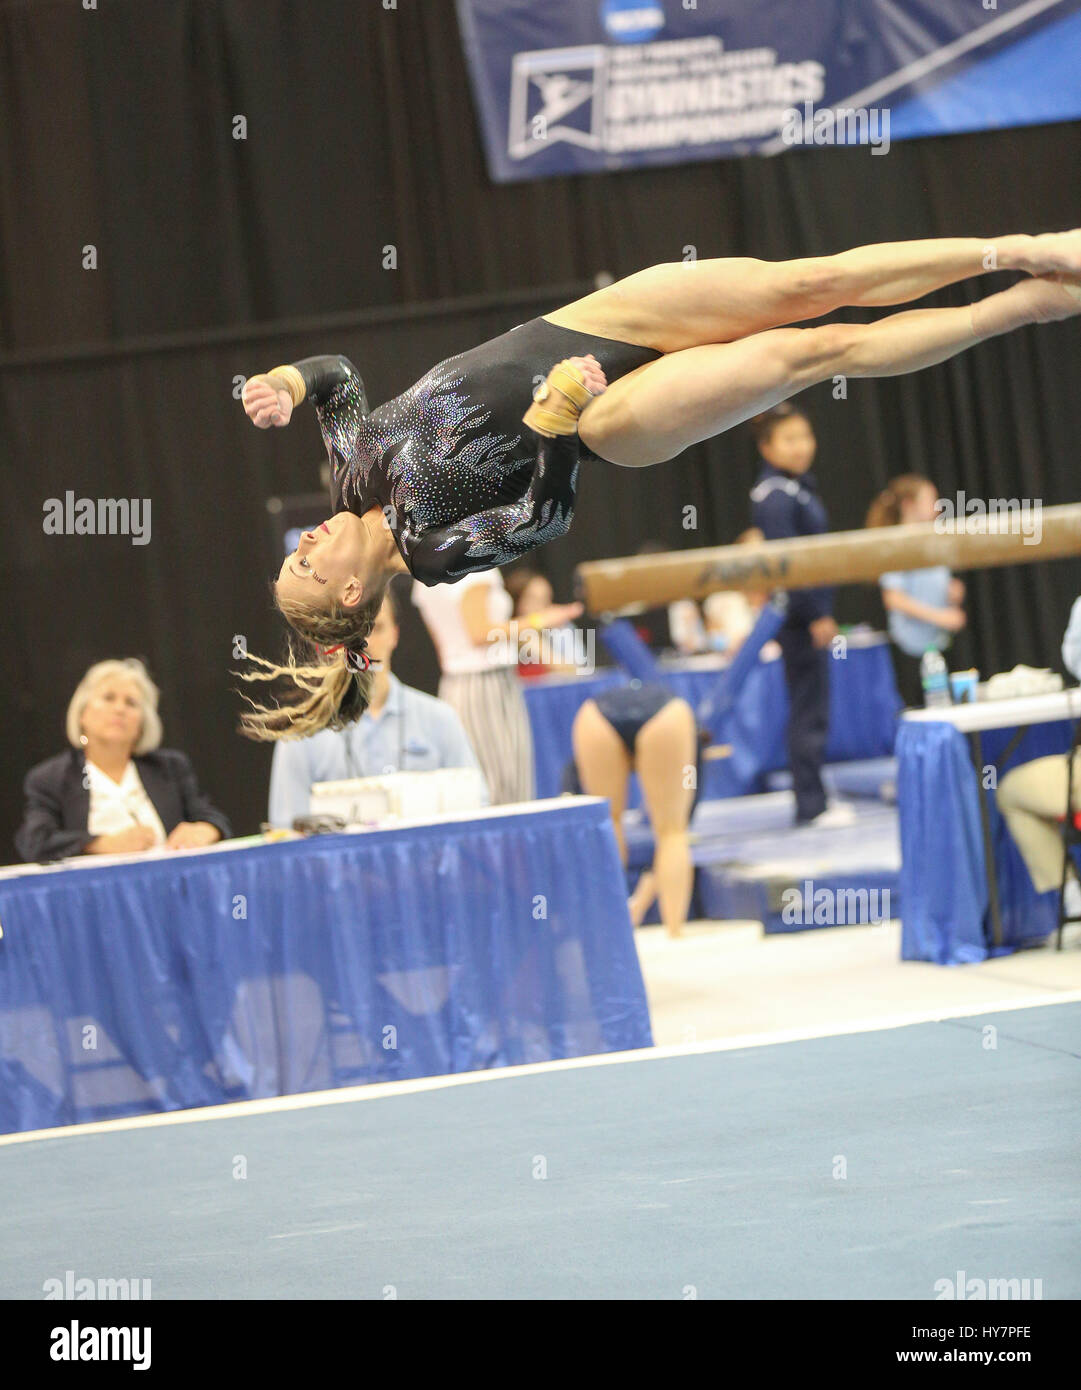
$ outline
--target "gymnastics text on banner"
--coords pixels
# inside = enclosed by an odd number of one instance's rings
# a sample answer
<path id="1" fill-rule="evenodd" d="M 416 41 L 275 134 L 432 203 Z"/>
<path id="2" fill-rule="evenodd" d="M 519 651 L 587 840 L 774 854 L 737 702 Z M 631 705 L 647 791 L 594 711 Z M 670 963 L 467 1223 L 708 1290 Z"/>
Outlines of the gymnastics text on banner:
<path id="1" fill-rule="evenodd" d="M 497 182 L 754 153 L 773 153 L 793 145 L 866 144 L 872 154 L 886 154 L 892 139 L 1081 118 L 1081 89 L 1073 56 L 1081 47 L 1081 0 L 834 0 L 776 0 L 765 6 L 743 0 L 481 0 L 458 0 L 459 20 L 491 175 Z"/>

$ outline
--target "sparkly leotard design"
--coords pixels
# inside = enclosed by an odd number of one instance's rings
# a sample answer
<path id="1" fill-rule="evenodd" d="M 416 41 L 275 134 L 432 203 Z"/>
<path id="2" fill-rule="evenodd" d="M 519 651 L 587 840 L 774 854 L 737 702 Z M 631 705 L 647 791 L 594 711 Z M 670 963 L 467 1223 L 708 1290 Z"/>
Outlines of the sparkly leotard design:
<path id="1" fill-rule="evenodd" d="M 580 451 L 577 435 L 548 438 L 537 435 L 521 422 L 533 388 L 562 357 L 594 353 L 610 381 L 661 354 L 652 350 L 576 332 L 537 318 L 500 337 L 441 362 L 402 394 L 369 413 L 362 380 L 345 358 L 318 358 L 297 364 L 308 384 L 331 462 L 333 508 L 362 514 L 373 506 L 382 507 L 411 573 L 424 584 L 452 582 L 471 572 L 501 566 L 566 533 L 573 517 Z"/>

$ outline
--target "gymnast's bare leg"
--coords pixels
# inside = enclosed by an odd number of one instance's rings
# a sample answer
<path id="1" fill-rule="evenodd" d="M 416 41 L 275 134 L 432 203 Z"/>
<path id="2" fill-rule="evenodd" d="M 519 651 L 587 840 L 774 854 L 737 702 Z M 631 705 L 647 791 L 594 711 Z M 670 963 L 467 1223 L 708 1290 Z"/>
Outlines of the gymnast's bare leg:
<path id="1" fill-rule="evenodd" d="M 702 345 L 731 342 L 768 329 L 817 318 L 845 306 L 880 307 L 914 300 L 952 283 L 996 271 L 1081 275 L 1081 230 L 1036 236 L 1011 235 L 988 239 L 972 238 L 930 239 L 863 246 L 834 255 L 772 262 L 749 258 L 718 258 L 659 264 L 639 271 L 545 316 L 559 325 L 646 346 L 667 353 Z"/>
<path id="2" fill-rule="evenodd" d="M 658 895 L 662 922 L 669 937 L 680 937 L 686 922 L 693 889 L 694 874 L 688 835 L 688 825 L 696 791 L 690 775 L 695 773 L 698 733 L 693 708 L 683 699 L 673 699 L 643 725 L 635 738 L 635 765 L 655 840 L 652 878 Z"/>
<path id="3" fill-rule="evenodd" d="M 592 699 L 582 703 L 571 728 L 574 758 L 583 792 L 608 799 L 621 860 L 626 867 L 628 857 L 622 822 L 631 770 L 637 771 L 655 842 L 653 867 L 641 876 L 628 904 L 634 926 L 639 926 L 655 897 L 659 897 L 662 921 L 670 937 L 680 936 L 686 920 L 693 887 L 693 871 L 688 838 L 688 824 L 694 800 L 698 730 L 690 704 L 675 697 L 642 724 L 635 737 L 633 761 L 620 735 Z"/>
<path id="4" fill-rule="evenodd" d="M 627 800 L 629 779 L 632 769 L 632 759 L 615 729 L 603 715 L 593 700 L 587 700 L 581 706 L 572 725 L 572 743 L 574 758 L 582 788 L 586 794 L 608 799 L 621 862 L 626 866 L 628 857 L 622 822 Z"/>
<path id="5" fill-rule="evenodd" d="M 865 325 L 831 324 L 801 328 L 773 328 L 732 342 L 703 344 L 672 352 L 623 376 L 583 408 L 578 431 L 585 444 L 606 460 L 625 466 L 647 466 L 672 458 L 690 445 L 717 435 L 814 384 L 840 377 L 885 377 L 910 373 L 942 362 L 983 340 L 1029 324 L 1050 322 L 1081 314 L 1081 279 L 1056 275 L 1026 279 L 971 305 L 906 311 Z"/>
<path id="6" fill-rule="evenodd" d="M 622 820 L 626 806 L 630 776 L 633 769 L 632 759 L 619 735 L 592 700 L 586 700 L 579 709 L 572 727 L 572 745 L 580 782 L 584 793 L 607 798 L 621 861 L 626 868 L 628 855 Z M 639 927 L 657 894 L 652 869 L 641 875 L 628 903 L 632 926 Z"/>

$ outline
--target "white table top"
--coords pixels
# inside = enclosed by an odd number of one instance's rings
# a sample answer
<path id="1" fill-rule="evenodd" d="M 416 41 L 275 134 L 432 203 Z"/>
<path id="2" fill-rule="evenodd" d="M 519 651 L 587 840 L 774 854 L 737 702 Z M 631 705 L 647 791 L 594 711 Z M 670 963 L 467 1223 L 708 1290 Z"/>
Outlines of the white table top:
<path id="1" fill-rule="evenodd" d="M 907 722 L 939 722 L 951 724 L 963 733 L 1051 722 L 1081 716 L 1081 686 L 1030 696 L 966 703 L 949 706 L 905 711 L 902 717 Z"/>
<path id="2" fill-rule="evenodd" d="M 51 874 L 74 870 L 147 863 L 156 859 L 177 859 L 199 855 L 220 853 L 277 843 L 296 843 L 302 839 L 316 840 L 323 837 L 290 837 L 278 840 L 256 835 L 183 850 L 170 850 L 160 847 L 141 852 L 110 855 L 84 855 L 43 864 L 29 863 L 0 866 L 0 880 L 32 874 Z M 574 805 L 602 804 L 602 798 L 587 796 L 560 796 L 552 798 L 453 812 L 440 813 L 420 818 L 389 819 L 379 824 L 332 833 L 341 834 L 378 834 L 425 826 L 500 820 L 517 816 L 553 812 Z"/>

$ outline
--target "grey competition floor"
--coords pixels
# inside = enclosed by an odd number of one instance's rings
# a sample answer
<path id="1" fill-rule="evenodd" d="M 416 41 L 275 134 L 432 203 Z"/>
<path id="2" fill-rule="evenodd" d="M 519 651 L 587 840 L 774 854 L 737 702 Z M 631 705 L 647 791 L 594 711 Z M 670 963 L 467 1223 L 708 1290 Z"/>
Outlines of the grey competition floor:
<path id="1" fill-rule="evenodd" d="M 50 1277 L 151 1279 L 152 1298 L 684 1298 L 694 1290 L 699 1298 L 935 1298 L 935 1281 L 968 1278 L 1041 1279 L 1044 1299 L 1081 1298 L 1081 1004 L 1073 1003 L 787 1043 L 553 1071 L 313 1108 L 41 1140 L 0 1147 L 0 1297 L 39 1299 Z"/>

